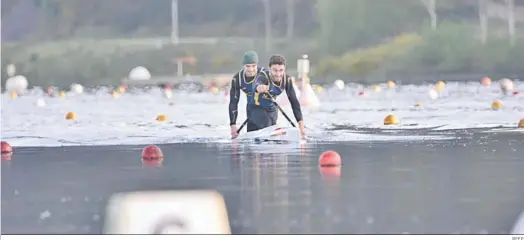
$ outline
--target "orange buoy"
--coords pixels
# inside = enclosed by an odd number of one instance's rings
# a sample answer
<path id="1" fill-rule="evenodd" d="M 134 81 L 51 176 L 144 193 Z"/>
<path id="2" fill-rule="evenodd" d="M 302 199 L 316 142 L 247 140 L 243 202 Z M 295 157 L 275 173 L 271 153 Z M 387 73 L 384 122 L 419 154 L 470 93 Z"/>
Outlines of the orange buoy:
<path id="1" fill-rule="evenodd" d="M 69 112 L 67 113 L 66 114 L 65 119 L 68 120 L 76 120 L 76 114 L 73 112 Z"/>
<path id="2" fill-rule="evenodd" d="M 384 125 L 396 125 L 400 124 L 400 122 L 398 118 L 394 115 L 388 115 L 384 120 Z"/>
<path id="3" fill-rule="evenodd" d="M 521 118 L 518 124 L 519 129 L 520 128 L 524 128 L 524 118 L 522 120 Z"/>
<path id="4" fill-rule="evenodd" d="M 503 105 L 502 101 L 498 100 L 495 100 L 492 104 L 491 106 L 493 110 L 498 110 L 502 108 L 503 106 Z"/>
<path id="5" fill-rule="evenodd" d="M 167 116 L 166 116 L 162 114 L 161 114 L 157 116 L 156 120 L 162 122 L 168 121 L 167 120 Z"/>
<path id="6" fill-rule="evenodd" d="M 4 141 L 1 141 L 1 153 L 3 154 L 8 153 L 12 153 L 13 151 L 13 150 L 10 144 Z"/>
<path id="7" fill-rule="evenodd" d="M 481 84 L 486 86 L 491 85 L 492 81 L 491 78 L 487 77 L 484 77 L 483 79 L 482 77 Z"/>
<path id="8" fill-rule="evenodd" d="M 336 167 L 341 165 L 341 158 L 340 156 L 337 152 L 333 151 L 327 151 L 323 153 L 322 153 L 319 158 L 319 163 L 320 167 Z"/>

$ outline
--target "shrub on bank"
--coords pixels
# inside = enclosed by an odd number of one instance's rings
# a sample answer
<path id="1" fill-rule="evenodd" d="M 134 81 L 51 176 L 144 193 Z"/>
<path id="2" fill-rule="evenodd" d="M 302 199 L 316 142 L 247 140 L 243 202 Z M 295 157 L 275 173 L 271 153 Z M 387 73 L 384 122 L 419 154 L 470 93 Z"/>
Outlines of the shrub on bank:
<path id="1" fill-rule="evenodd" d="M 28 77 L 30 85 L 67 87 L 72 83 L 78 83 L 86 86 L 103 85 L 117 85 L 126 77 L 131 69 L 137 66 L 144 66 L 149 69 L 153 76 L 176 76 L 177 68 L 175 59 L 189 56 L 197 58 L 197 62 L 195 66 L 184 64 L 184 73 L 194 74 L 211 73 L 233 73 L 241 68 L 241 59 L 244 52 L 253 49 L 258 51 L 262 65 L 266 64 L 269 54 L 264 54 L 264 43 L 255 41 L 249 42 L 219 41 L 212 43 L 190 44 L 186 43 L 174 46 L 166 42 L 147 40 L 75 40 L 63 42 L 47 43 L 33 45 L 29 44 L 2 44 L 2 66 L 12 63 L 16 64 L 18 72 Z M 310 49 L 312 45 L 308 42 L 296 41 L 291 44 L 275 43 L 273 51 L 288 56 L 290 65 L 295 65 L 294 59 Z M 2 81 L 5 82 L 6 76 L 2 75 Z"/>
<path id="2" fill-rule="evenodd" d="M 480 74 L 491 75 L 498 75 L 502 73 L 506 75 L 517 75 L 523 72 L 522 65 L 524 61 L 524 41 L 515 41 L 515 45 L 510 45 L 509 39 L 490 36 L 486 44 L 482 44 L 471 26 L 449 23 L 442 23 L 437 30 L 426 29 L 419 35 L 412 34 L 402 35 L 385 44 L 346 53 L 341 56 L 324 58 L 315 68 L 315 73 L 320 77 L 343 78 L 361 82 L 382 82 L 387 80 L 386 76 L 391 75 L 403 76 L 426 75 Z"/>

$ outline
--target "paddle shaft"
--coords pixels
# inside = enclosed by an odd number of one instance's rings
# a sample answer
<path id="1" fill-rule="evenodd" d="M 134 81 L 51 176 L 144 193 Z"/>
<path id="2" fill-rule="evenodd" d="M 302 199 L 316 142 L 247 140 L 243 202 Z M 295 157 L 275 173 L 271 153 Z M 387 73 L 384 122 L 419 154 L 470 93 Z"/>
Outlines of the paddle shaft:
<path id="1" fill-rule="evenodd" d="M 284 116 L 289 122 L 293 127 L 297 127 L 296 126 L 290 118 L 284 111 L 276 101 L 274 97 L 268 92 L 266 93 L 271 97 L 273 102 L 275 105 Z M 249 119 L 250 118 L 246 118 L 246 120 L 245 120 L 237 131 L 237 134 L 241 133 L 240 132 L 244 127 L 247 123 Z"/>
<path id="2" fill-rule="evenodd" d="M 241 133 L 240 132 L 247 123 L 249 119 L 247 117 L 246 120 L 245 120 L 237 131 L 237 134 Z"/>
<path id="3" fill-rule="evenodd" d="M 271 97 L 273 102 L 275 105 L 284 116 L 289 122 L 293 127 L 296 127 L 292 120 L 289 117 L 280 106 L 276 101 L 274 97 L 268 92 L 266 93 Z"/>

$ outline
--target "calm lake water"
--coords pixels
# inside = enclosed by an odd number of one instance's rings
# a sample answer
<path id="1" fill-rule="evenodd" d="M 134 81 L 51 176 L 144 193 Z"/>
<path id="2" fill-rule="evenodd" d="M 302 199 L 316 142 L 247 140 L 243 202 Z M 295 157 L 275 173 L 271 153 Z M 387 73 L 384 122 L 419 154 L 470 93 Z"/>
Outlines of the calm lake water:
<path id="1" fill-rule="evenodd" d="M 496 234 L 509 232 L 524 206 L 524 136 L 520 133 L 482 133 L 469 130 L 457 132 L 458 138 L 454 140 L 398 142 L 345 142 L 309 144 L 302 147 L 279 145 L 235 145 L 223 143 L 203 144 L 192 143 L 160 145 L 166 157 L 162 167 L 146 167 L 139 161 L 143 146 L 41 147 L 18 147 L 12 160 L 2 162 L 2 220 L 2 234 L 44 233 L 49 234 L 102 234 L 107 201 L 113 193 L 145 190 L 215 189 L 224 195 L 233 234 L 287 233 L 322 233 L 371 234 L 396 233 L 491 233 Z M 319 169 L 317 159 L 324 150 L 335 150 L 343 157 L 343 165 L 340 171 Z"/>

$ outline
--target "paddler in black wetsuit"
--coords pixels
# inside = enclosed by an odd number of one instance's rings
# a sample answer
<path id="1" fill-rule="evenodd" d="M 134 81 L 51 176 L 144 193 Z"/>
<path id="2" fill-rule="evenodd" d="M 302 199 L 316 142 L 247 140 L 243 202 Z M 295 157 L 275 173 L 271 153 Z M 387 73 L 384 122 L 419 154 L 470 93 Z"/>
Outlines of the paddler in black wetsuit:
<path id="1" fill-rule="evenodd" d="M 270 57 L 269 64 L 269 69 L 263 69 L 261 73 L 259 73 L 254 84 L 253 93 L 248 99 L 249 122 L 252 122 L 252 128 L 248 127 L 247 131 L 254 131 L 268 127 L 276 124 L 278 116 L 278 110 L 273 99 L 280 95 L 285 90 L 290 103 L 302 137 L 305 137 L 305 128 L 300 104 L 297 98 L 292 82 L 291 77 L 285 73 L 286 67 L 286 62 L 283 56 L 279 55 L 274 55 Z"/>
<path id="2" fill-rule="evenodd" d="M 258 56 L 256 52 L 252 51 L 249 51 L 244 54 L 243 61 L 243 68 L 239 72 L 234 75 L 231 82 L 230 95 L 229 110 L 229 114 L 231 133 L 231 137 L 234 138 L 238 137 L 236 122 L 238 115 L 238 104 L 241 90 L 245 93 L 248 99 L 252 93 L 253 85 L 255 81 L 255 77 L 264 69 L 256 64 L 258 64 Z M 247 127 L 248 131 L 253 128 L 252 124 L 248 120 Z M 249 117 L 249 110 L 250 109 L 246 108 L 247 114 Z"/>

